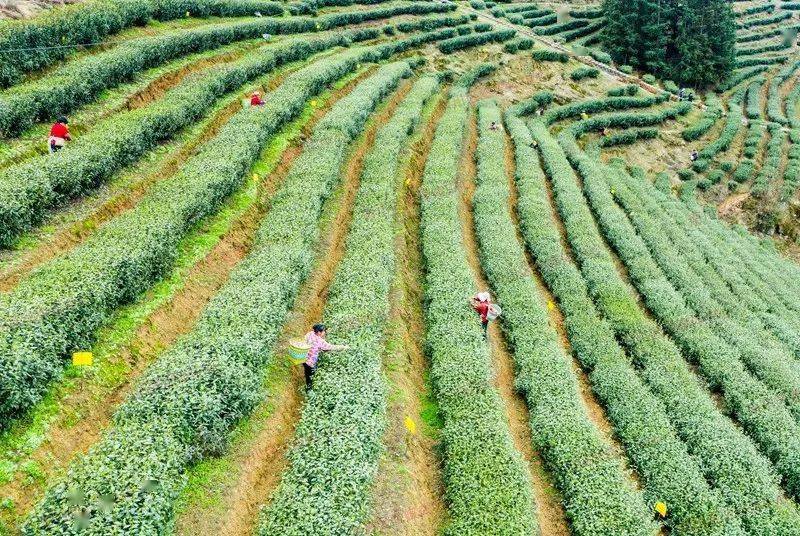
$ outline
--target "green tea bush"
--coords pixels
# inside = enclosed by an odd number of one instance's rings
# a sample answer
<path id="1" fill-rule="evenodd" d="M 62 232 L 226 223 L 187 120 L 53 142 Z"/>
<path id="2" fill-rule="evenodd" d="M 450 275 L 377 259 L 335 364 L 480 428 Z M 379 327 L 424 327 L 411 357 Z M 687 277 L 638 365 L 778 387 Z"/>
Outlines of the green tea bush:
<path id="1" fill-rule="evenodd" d="M 791 526 L 798 513 L 778 502 L 775 492 L 778 488 L 771 466 L 743 432 L 719 411 L 707 390 L 688 367 L 678 348 L 644 312 L 620 275 L 601 237 L 573 172 L 563 152 L 544 126 L 531 121 L 531 132 L 539 143 L 544 165 L 552 181 L 556 206 L 566 228 L 567 236 L 581 271 L 575 269 L 561 243 L 561 235 L 549 215 L 550 207 L 543 178 L 520 182 L 519 203 L 523 234 L 542 270 L 542 275 L 559 300 L 571 332 L 583 332 L 583 337 L 570 337 L 577 356 L 595 369 L 590 378 L 600 398 L 613 397 L 624 409 L 609 411 L 611 418 L 627 416 L 628 426 L 616 425 L 621 438 L 631 434 L 664 434 L 664 447 L 676 454 L 661 452 L 661 441 L 634 440 L 627 453 L 639 460 L 655 464 L 653 474 L 639 466 L 641 475 L 662 474 L 655 485 L 663 486 L 673 499 L 667 499 L 689 507 L 673 528 L 686 533 L 716 534 L 720 531 L 742 532 L 724 507 L 716 506 L 719 522 L 704 517 L 705 508 L 694 502 L 678 482 L 670 478 L 670 469 L 658 465 L 687 457 L 680 452 L 685 444 L 693 461 L 697 459 L 705 478 L 698 479 L 689 460 L 675 466 L 676 473 L 693 487 L 704 489 L 707 480 L 714 482 L 714 491 L 703 493 L 703 501 L 713 505 L 715 491 L 752 528 Z M 669 441 L 666 424 L 652 426 L 664 410 L 684 444 Z M 618 339 L 631 356 L 614 349 Z M 579 151 L 565 133 L 563 143 Z M 517 164 L 517 172 L 537 169 Z M 651 393 L 662 403 L 648 402 Z M 639 379 L 648 385 L 645 389 L 637 387 Z M 630 365 L 631 358 L 637 364 L 634 371 Z M 669 191 L 669 180 L 663 186 Z"/>
<path id="2" fill-rule="evenodd" d="M 488 23 L 478 23 L 473 26 L 474 31 L 478 33 L 481 33 L 489 31 L 492 29 L 492 25 Z"/>
<path id="3" fill-rule="evenodd" d="M 566 43 L 598 32 L 605 26 L 604 20 L 598 20 L 596 21 L 591 21 L 587 24 L 571 30 L 561 32 L 560 35 Z"/>
<path id="4" fill-rule="evenodd" d="M 659 134 L 659 130 L 655 128 L 645 128 L 641 129 L 630 129 L 614 134 L 602 137 L 598 143 L 600 147 L 608 147 L 631 144 L 637 141 L 646 140 L 657 138 Z"/>
<path id="5" fill-rule="evenodd" d="M 770 3 L 759 5 L 749 7 L 743 10 L 736 13 L 736 17 L 741 17 L 755 14 L 765 12 L 770 12 L 774 11 L 775 5 Z"/>
<path id="6" fill-rule="evenodd" d="M 322 358 L 294 435 L 294 445 L 289 454 L 290 463 L 269 506 L 262 515 L 258 534 L 295 534 L 348 533 L 362 530 L 369 513 L 369 497 L 383 447 L 388 391 L 382 368 L 389 312 L 390 291 L 395 273 L 394 255 L 396 192 L 401 152 L 421 113 L 423 106 L 439 85 L 435 77 L 426 77 L 417 82 L 386 125 L 377 132 L 372 150 L 365 157 L 344 254 L 332 283 L 324 316 L 326 325 L 335 338 L 346 335 L 350 349 L 330 359 Z M 308 158 L 326 160 L 315 149 L 309 149 Z M 298 165 L 294 175 L 304 175 L 304 166 Z M 322 479 L 327 483 L 323 487 L 308 484 Z M 329 165 L 328 174 L 335 176 L 338 168 Z M 343 160 L 345 146 L 341 145 L 339 160 Z M 314 515 L 321 509 L 327 512 L 325 516 Z"/>
<path id="7" fill-rule="evenodd" d="M 761 116 L 761 92 L 766 79 L 760 78 L 748 84 L 746 96 L 746 103 L 745 107 L 746 115 L 749 119 L 758 120 Z"/>
<path id="8" fill-rule="evenodd" d="M 130 533 L 135 534 L 157 534 L 167 530 L 173 515 L 172 505 L 184 483 L 186 469 L 198 459 L 224 450 L 229 428 L 254 408 L 263 398 L 261 378 L 281 326 L 302 281 L 312 269 L 314 244 L 318 241 L 318 219 L 324 200 L 336 184 L 349 141 L 354 138 L 380 99 L 411 71 L 407 62 L 388 64 L 342 99 L 314 129 L 312 156 L 301 156 L 294 174 L 290 173 L 275 198 L 257 234 L 253 251 L 233 272 L 229 280 L 209 304 L 193 329 L 149 367 L 132 394 L 114 415 L 114 430 L 102 439 L 85 458 L 78 460 L 65 479 L 51 488 L 26 522 L 27 533 L 40 533 L 71 526 L 74 507 L 69 494 L 79 494 L 86 506 L 86 534 Z M 319 81 L 354 69 L 364 53 L 350 53 L 346 57 L 324 60 L 291 76 L 279 90 L 286 96 L 279 104 L 241 113 L 240 128 L 249 122 L 273 125 L 285 116 L 286 105 L 302 107 L 308 95 L 297 82 L 310 78 Z M 239 129 L 235 135 L 253 138 L 248 162 L 228 168 L 243 175 L 260 152 L 267 133 Z M 138 429 L 160 429 L 147 444 L 140 435 L 127 433 Z M 231 160 L 231 148 L 245 146 L 241 143 L 224 147 L 225 160 Z M 155 480 L 154 485 L 142 488 L 143 477 Z M 102 499 L 111 507 L 97 507 Z M 347 524 L 347 520 L 336 518 L 336 523 Z M 134 470 L 143 464 L 144 472 Z M 333 515 L 324 520 L 334 523 Z M 152 468 L 166 470 L 151 473 Z M 205 172 L 216 168 L 207 166 Z"/>
<path id="9" fill-rule="evenodd" d="M 489 349 L 481 334 L 481 327 L 467 300 L 477 290 L 464 247 L 459 209 L 461 195 L 457 183 L 469 110 L 467 91 L 461 87 L 455 89 L 437 128 L 423 174 L 421 189 L 421 226 L 422 248 L 425 263 L 426 345 L 430 362 L 430 379 L 444 424 L 441 434 L 444 479 L 450 520 L 442 533 L 453 536 L 468 534 L 530 534 L 538 531 L 533 495 L 524 461 L 515 447 L 504 416 L 503 403 L 493 384 L 493 373 Z"/>
<path id="10" fill-rule="evenodd" d="M 539 5 L 536 3 L 510 3 L 504 6 L 504 10 L 508 13 L 518 13 L 532 10 L 539 9 Z"/>
<path id="11" fill-rule="evenodd" d="M 717 92 L 723 92 L 732 89 L 741 83 L 762 73 L 768 70 L 769 66 L 767 65 L 757 65 L 757 66 L 745 69 L 735 71 L 724 81 L 717 87 Z"/>
<path id="12" fill-rule="evenodd" d="M 674 81 L 670 80 L 664 80 L 662 83 L 664 90 L 670 93 L 677 94 L 679 94 L 680 90 L 678 86 Z"/>
<path id="13" fill-rule="evenodd" d="M 800 61 L 795 61 L 785 67 L 771 79 L 768 89 L 767 112 L 768 119 L 785 126 L 790 123 L 783 111 L 782 98 L 780 89 L 782 85 L 800 69 Z"/>
<path id="14" fill-rule="evenodd" d="M 513 115 L 520 116 L 527 115 L 535 112 L 540 109 L 546 109 L 553 101 L 554 96 L 552 92 L 548 91 L 540 91 L 527 99 L 509 107 L 508 112 Z"/>
<path id="15" fill-rule="evenodd" d="M 582 268 L 582 273 L 598 305 L 637 364 L 637 368 L 652 390 L 664 403 L 664 407 L 692 455 L 697 457 L 707 478 L 741 517 L 747 531 L 782 531 L 781 527 L 795 526 L 799 519 L 796 507 L 780 501 L 774 469 L 743 432 L 720 412 L 707 390 L 689 367 L 674 341 L 664 335 L 660 325 L 648 318 L 622 279 L 598 232 L 593 214 L 607 214 L 616 221 L 625 222 L 626 215 L 615 206 L 609 186 L 602 178 L 613 179 L 622 175 L 584 157 L 569 132 L 562 132 L 559 140 L 584 179 L 584 187 L 593 208 L 604 207 L 602 211 L 590 211 L 575 176 L 570 174 L 553 182 L 557 208 L 566 226 L 568 240 Z M 708 378 L 721 379 L 724 372 L 736 375 L 751 387 L 758 389 L 735 359 L 721 363 L 716 352 L 697 354 L 700 371 Z M 640 265 L 653 265 L 648 253 L 641 252 L 641 261 L 634 262 L 626 253 L 623 259 L 630 270 L 638 272 L 630 275 L 652 312 L 655 308 L 655 297 L 645 292 L 644 280 L 639 280 Z M 623 236 L 609 232 L 605 221 L 600 228 L 622 256 L 622 246 L 615 241 Z M 563 158 L 554 151 L 549 165 L 569 169 Z M 741 389 L 741 383 L 725 379 L 723 384 L 731 390 Z M 659 272 L 660 278 L 659 288 L 670 289 Z M 686 331 L 695 331 L 697 324 L 684 324 Z M 786 410 L 779 403 L 773 413 L 780 414 Z M 740 400 L 734 393 L 728 392 L 725 399 Z M 628 182 L 639 187 L 644 181 L 637 179 Z M 622 188 L 615 180 L 611 186 L 618 192 Z M 655 312 L 657 318 L 666 324 L 666 319 Z M 637 237 L 634 230 L 624 238 Z M 696 530 L 689 523 L 688 532 Z M 704 336 L 714 336 L 705 330 Z M 650 188 L 663 197 L 668 196 Z M 763 436 L 756 434 L 759 442 Z"/>
<path id="16" fill-rule="evenodd" d="M 570 78 L 575 81 L 579 81 L 588 78 L 598 78 L 600 73 L 598 69 L 591 67 L 579 67 L 570 73 Z"/>
<path id="17" fill-rule="evenodd" d="M 546 9 L 536 8 L 522 11 L 517 11 L 516 14 L 526 19 L 539 18 L 545 16 L 549 16 L 555 13 L 552 9 Z"/>
<path id="18" fill-rule="evenodd" d="M 504 51 L 510 53 L 515 53 L 522 50 L 528 50 L 532 49 L 535 43 L 534 40 L 526 37 L 519 37 L 509 41 L 505 43 L 504 47 Z"/>
<path id="19" fill-rule="evenodd" d="M 524 25 L 535 29 L 542 26 L 554 25 L 557 21 L 558 17 L 554 12 L 550 14 L 530 19 L 524 19 Z"/>
<path id="20" fill-rule="evenodd" d="M 463 49 L 488 43 L 494 43 L 506 41 L 514 37 L 516 33 L 516 30 L 506 29 L 502 29 L 487 32 L 456 37 L 441 41 L 438 45 L 440 51 L 447 54 Z"/>
<path id="21" fill-rule="evenodd" d="M 789 11 L 782 11 L 770 17 L 757 18 L 743 21 L 743 22 L 737 24 L 737 29 L 751 28 L 757 26 L 765 26 L 780 23 L 792 17 L 792 13 Z"/>
<path id="22" fill-rule="evenodd" d="M 257 10 L 265 16 L 279 16 L 284 12 L 281 3 L 265 0 L 250 0 L 242 2 L 230 0 L 97 0 L 44 13 L 30 20 L 0 21 L 0 50 L 15 50 L 13 54 L 8 53 L 0 54 L 0 87 L 7 87 L 20 81 L 23 74 L 43 68 L 65 57 L 81 44 L 99 42 L 127 27 L 144 24 L 152 18 L 164 20 L 186 16 L 187 11 L 193 16 L 232 16 L 251 15 Z"/>
<path id="23" fill-rule="evenodd" d="M 466 72 L 458 79 L 454 85 L 456 87 L 461 87 L 467 89 L 476 83 L 478 79 L 487 76 L 496 71 L 497 67 L 495 64 L 486 62 L 476 65 Z"/>
<path id="24" fill-rule="evenodd" d="M 510 14 L 506 16 L 508 17 L 507 18 L 511 23 L 516 24 L 523 25 L 525 21 L 524 20 L 520 15 L 514 14 Z"/>
<path id="25" fill-rule="evenodd" d="M 163 140 L 169 139 L 183 128 L 191 124 L 211 108 L 220 96 L 239 87 L 246 82 L 264 74 L 282 64 L 307 57 L 316 52 L 337 46 L 348 46 L 353 36 L 348 31 L 339 36 L 307 39 L 297 39 L 271 47 L 225 66 L 189 77 L 153 105 L 120 114 L 96 125 L 90 132 L 76 140 L 54 155 L 44 155 L 0 171 L 0 244 L 8 247 L 24 232 L 42 220 L 47 211 L 77 196 L 87 193 L 124 167 L 137 160 Z M 371 35 L 358 35 L 367 39 Z"/>
<path id="26" fill-rule="evenodd" d="M 545 28 L 536 28 L 535 31 L 538 35 L 553 35 L 589 25 L 589 20 L 574 19 L 569 21 L 562 23 L 552 25 Z M 538 24 L 535 26 L 542 26 L 544 25 Z"/>
<path id="27" fill-rule="evenodd" d="M 397 29 L 402 32 L 427 31 L 443 27 L 450 27 L 463 25 L 468 23 L 470 19 L 467 15 L 459 16 L 452 15 L 448 16 L 438 16 L 421 18 L 413 21 L 403 22 L 397 24 Z"/>
<path id="28" fill-rule="evenodd" d="M 403 14 L 421 14 L 451 10 L 455 6 L 421 2 L 361 11 L 335 13 L 317 18 L 272 19 L 266 18 L 177 31 L 124 44 L 103 53 L 88 56 L 70 63 L 39 79 L 11 89 L 0 98 L 0 133 L 7 136 L 19 134 L 37 121 L 52 119 L 96 98 L 103 90 L 116 86 L 144 70 L 190 53 L 211 49 L 233 42 L 260 37 L 263 33 L 286 34 L 327 30 L 365 21 L 392 17 Z"/>
<path id="29" fill-rule="evenodd" d="M 706 176 L 711 185 L 720 184 L 725 177 L 725 172 L 720 169 L 716 169 L 709 172 Z"/>
<path id="30" fill-rule="evenodd" d="M 652 85 L 656 83 L 656 79 L 654 75 L 647 73 L 649 74 L 645 74 L 641 77 L 644 82 Z"/>
<path id="31" fill-rule="evenodd" d="M 589 50 L 589 55 L 594 59 L 602 63 L 608 64 L 610 65 L 613 61 L 611 55 L 603 51 L 593 48 Z"/>
<path id="32" fill-rule="evenodd" d="M 791 41 L 782 39 L 778 42 L 751 48 L 742 48 L 737 50 L 736 55 L 737 59 L 741 57 L 752 56 L 772 52 L 784 50 L 792 47 L 793 45 Z"/>
<path id="33" fill-rule="evenodd" d="M 697 179 L 697 175 L 695 173 L 692 169 L 679 169 L 677 172 L 679 179 L 684 182 L 692 181 Z"/>
<path id="34" fill-rule="evenodd" d="M 595 19 L 603 17 L 603 10 L 599 8 L 588 8 L 586 9 L 571 9 L 569 12 L 570 16 L 581 19 Z"/>
<path id="35" fill-rule="evenodd" d="M 771 37 L 778 36 L 783 34 L 783 28 L 773 28 L 775 29 L 766 30 L 761 32 L 747 33 L 739 32 L 736 38 L 736 44 L 743 43 L 763 40 Z"/>
<path id="36" fill-rule="evenodd" d="M 733 141 L 736 135 L 742 127 L 743 114 L 741 105 L 745 95 L 746 88 L 742 88 L 735 93 L 728 100 L 729 108 L 727 119 L 722 132 L 719 137 L 711 142 L 699 151 L 699 157 L 704 159 L 709 160 L 721 152 L 727 149 Z"/>
<path id="37" fill-rule="evenodd" d="M 155 282 L 171 265 L 177 252 L 177 244 L 196 221 L 216 210 L 223 199 L 241 184 L 247 171 L 270 135 L 301 111 L 307 99 L 363 62 L 379 60 L 439 38 L 444 29 L 387 44 L 353 51 L 344 56 L 318 62 L 289 76 L 282 86 L 269 95 L 266 106 L 244 110 L 222 128 L 219 134 L 185 164 L 178 175 L 156 185 L 136 207 L 105 225 L 79 246 L 41 267 L 11 292 L 0 297 L 0 349 L 5 349 L 0 360 L 0 423 L 5 424 L 41 399 L 49 383 L 60 374 L 65 356 L 75 349 L 85 348 L 92 340 L 96 329 L 105 323 L 117 306 L 129 302 Z"/>
<path id="38" fill-rule="evenodd" d="M 724 161 L 720 163 L 720 169 L 727 173 L 733 170 L 733 169 L 735 165 L 732 161 Z"/>
<path id="39" fill-rule="evenodd" d="M 778 176 L 778 172 L 782 163 L 783 155 L 783 147 L 787 139 L 787 134 L 783 132 L 781 126 L 775 123 L 771 123 L 768 128 L 770 138 L 767 144 L 765 156 L 760 169 L 754 181 L 751 191 L 754 196 L 762 198 L 766 195 L 773 181 L 777 180 Z"/>
<path id="40" fill-rule="evenodd" d="M 620 72 L 621 72 L 625 74 L 632 74 L 633 72 L 633 67 L 629 65 L 620 65 L 618 68 Z"/>
<path id="41" fill-rule="evenodd" d="M 722 116 L 724 110 L 721 101 L 714 93 L 708 92 L 705 99 L 706 108 L 697 122 L 689 126 L 680 133 L 685 141 L 693 141 L 700 138 L 707 133 Z"/>
<path id="42" fill-rule="evenodd" d="M 790 57 L 784 55 L 782 56 L 758 57 L 748 57 L 741 59 L 737 59 L 735 65 L 736 70 L 754 66 L 767 66 L 785 63 Z"/>
<path id="43" fill-rule="evenodd" d="M 790 144 L 787 159 L 786 167 L 784 171 L 783 182 L 779 198 L 781 202 L 785 202 L 792 198 L 796 192 L 800 183 L 800 130 L 792 129 L 789 133 Z"/>
<path id="44" fill-rule="evenodd" d="M 608 90 L 607 95 L 610 97 L 635 96 L 640 90 L 639 86 L 635 84 L 631 84 L 624 86 L 618 87 Z"/>
<path id="45" fill-rule="evenodd" d="M 569 55 L 566 53 L 549 49 L 537 49 L 532 52 L 532 58 L 536 61 L 547 61 L 565 63 L 569 62 Z"/>
<path id="46" fill-rule="evenodd" d="M 746 158 L 751 158 L 755 157 L 761 144 L 761 142 L 766 132 L 766 124 L 762 121 L 751 121 L 746 137 L 745 136 L 744 145 L 742 153 Z"/>
<path id="47" fill-rule="evenodd" d="M 732 176 L 733 180 L 738 183 L 742 183 L 746 182 L 751 179 L 754 169 L 754 163 L 752 159 L 748 158 L 743 158 L 739 163 L 737 167 Z"/>
<path id="48" fill-rule="evenodd" d="M 470 6 L 474 9 L 484 9 L 486 8 L 486 4 L 481 0 L 471 0 L 470 2 Z"/>

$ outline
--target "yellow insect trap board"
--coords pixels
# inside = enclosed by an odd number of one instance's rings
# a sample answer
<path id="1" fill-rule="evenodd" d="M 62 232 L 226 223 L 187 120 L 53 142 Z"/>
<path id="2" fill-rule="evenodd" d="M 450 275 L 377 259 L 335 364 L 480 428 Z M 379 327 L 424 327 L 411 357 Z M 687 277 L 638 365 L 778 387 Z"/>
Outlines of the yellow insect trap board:
<path id="1" fill-rule="evenodd" d="M 93 356 L 92 352 L 74 352 L 72 358 L 73 365 L 78 366 L 93 366 Z"/>

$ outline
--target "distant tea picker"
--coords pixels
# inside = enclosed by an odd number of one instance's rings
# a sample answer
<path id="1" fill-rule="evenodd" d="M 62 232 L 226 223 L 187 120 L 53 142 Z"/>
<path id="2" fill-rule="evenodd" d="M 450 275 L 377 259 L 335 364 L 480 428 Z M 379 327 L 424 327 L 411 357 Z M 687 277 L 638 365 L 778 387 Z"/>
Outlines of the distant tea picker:
<path id="1" fill-rule="evenodd" d="M 67 141 L 71 141 L 71 137 L 68 126 L 68 119 L 62 115 L 51 127 L 48 139 L 49 152 L 52 154 L 63 148 Z"/>
<path id="2" fill-rule="evenodd" d="M 307 391 L 311 389 L 313 377 L 316 371 L 318 364 L 320 352 L 337 351 L 347 350 L 350 347 L 346 345 L 336 345 L 327 342 L 326 338 L 327 330 L 324 324 L 319 323 L 314 325 L 311 330 L 305 336 L 303 340 L 296 340 L 290 341 L 289 354 L 290 361 L 295 364 L 303 364 L 306 387 Z"/>
<path id="3" fill-rule="evenodd" d="M 500 308 L 497 304 L 492 303 L 490 292 L 480 292 L 471 298 L 471 304 L 473 308 L 478 314 L 482 325 L 484 338 L 487 338 L 488 326 L 489 321 L 497 319 L 501 314 L 502 312 Z"/>

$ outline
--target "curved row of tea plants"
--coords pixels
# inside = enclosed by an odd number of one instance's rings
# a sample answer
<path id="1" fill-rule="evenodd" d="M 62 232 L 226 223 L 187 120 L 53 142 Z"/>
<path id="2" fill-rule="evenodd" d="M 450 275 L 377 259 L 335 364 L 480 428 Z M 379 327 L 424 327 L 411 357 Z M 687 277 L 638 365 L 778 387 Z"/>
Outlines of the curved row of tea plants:
<path id="1" fill-rule="evenodd" d="M 567 240 L 593 301 L 629 354 L 636 369 L 653 394 L 660 400 L 670 420 L 691 454 L 701 462 L 700 466 L 707 479 L 741 518 L 748 531 L 763 535 L 779 533 L 797 526 L 800 517 L 782 498 L 777 475 L 768 460 L 760 454 L 751 440 L 718 409 L 706 387 L 690 369 L 674 342 L 664 335 L 659 325 L 645 314 L 634 295 L 621 277 L 614 262 L 604 243 L 578 184 L 578 180 L 562 149 L 540 122 L 530 122 L 531 133 L 539 144 L 544 166 L 552 181 L 556 209 L 564 224 Z M 569 292 L 559 293 L 555 276 L 549 283 L 559 298 L 566 314 Z M 536 218 L 534 222 L 544 230 L 548 219 Z M 526 231 L 529 244 L 536 234 Z M 527 211 L 531 218 L 544 211 Z M 537 206 L 548 206 L 544 197 Z M 584 345 L 591 347 L 595 340 L 590 339 Z M 570 284 L 569 290 L 581 288 Z"/>
<path id="2" fill-rule="evenodd" d="M 373 148 L 365 159 L 345 251 L 330 289 L 324 322 L 335 338 L 346 336 L 350 349 L 322 359 L 295 432 L 294 445 L 289 455 L 290 467 L 283 475 L 272 502 L 264 513 L 259 532 L 264 535 L 341 534 L 362 531 L 370 509 L 370 493 L 383 447 L 388 392 L 382 369 L 382 361 L 389 308 L 389 293 L 395 271 L 393 214 L 396 208 L 400 155 L 426 102 L 436 90 L 439 81 L 434 77 L 426 77 L 417 82 L 388 123 L 377 132 Z M 325 487 L 313 484 L 325 480 Z"/>
<path id="3" fill-rule="evenodd" d="M 555 122 L 571 118 L 582 116 L 582 114 L 591 114 L 609 111 L 630 109 L 635 108 L 646 108 L 660 104 L 669 99 L 665 93 L 660 95 L 640 97 L 630 96 L 614 96 L 607 98 L 588 99 L 574 102 L 553 108 L 544 114 L 543 120 L 547 125 L 551 125 Z"/>
<path id="4" fill-rule="evenodd" d="M 336 13 L 315 18 L 301 17 L 296 18 L 258 19 L 251 21 L 228 23 L 195 29 L 177 31 L 128 43 L 106 52 L 85 57 L 69 63 L 40 79 L 12 88 L 0 97 L 0 132 L 7 136 L 19 134 L 37 121 L 54 118 L 96 98 L 103 91 L 132 78 L 135 74 L 181 56 L 218 47 L 237 41 L 259 38 L 264 34 L 288 34 L 329 30 L 366 21 L 389 18 L 399 15 L 450 12 L 455 6 L 422 2 L 405 4 L 367 10 Z"/>
<path id="5" fill-rule="evenodd" d="M 232 273 L 228 282 L 210 302 L 194 329 L 163 355 L 147 370 L 133 393 L 115 413 L 113 429 L 81 459 L 72 466 L 66 478 L 48 490 L 46 496 L 30 516 L 24 530 L 32 534 L 56 530 L 71 525 L 76 496 L 85 524 L 84 534 L 122 533 L 153 534 L 165 532 L 171 520 L 174 501 L 185 483 L 185 469 L 203 457 L 224 452 L 230 426 L 253 410 L 263 397 L 262 376 L 282 324 L 301 284 L 312 268 L 315 244 L 319 240 L 318 220 L 324 200 L 337 184 L 350 140 L 354 139 L 377 103 L 411 72 L 407 61 L 386 65 L 337 103 L 316 127 L 310 142 L 281 187 L 259 229 L 253 250 Z M 343 75 L 365 59 L 363 53 L 350 53 L 345 58 L 325 60 L 307 68 L 320 81 Z M 250 130 L 256 157 L 269 133 Z M 276 111 L 266 109 L 257 113 L 264 119 L 270 118 Z M 148 442 L 139 431 L 148 431 L 154 435 Z M 247 173 L 251 161 L 237 171 Z M 287 94 L 283 104 L 294 104 Z M 148 479 L 154 483 L 145 487 L 141 482 Z M 242 144 L 227 146 L 229 152 Z"/>
<path id="6" fill-rule="evenodd" d="M 640 258 L 647 250 L 666 277 L 694 314 L 700 320 L 729 345 L 729 352 L 736 354 L 754 375 L 782 397 L 796 418 L 800 415 L 796 393 L 800 393 L 800 375 L 797 370 L 800 363 L 795 361 L 789 349 L 783 347 L 768 331 L 758 318 L 750 315 L 736 316 L 736 310 L 724 306 L 711 292 L 708 283 L 695 272 L 683 254 L 667 238 L 663 232 L 663 226 L 650 221 L 647 217 L 634 209 L 635 203 L 627 207 L 631 227 L 619 223 L 616 235 L 625 230 L 637 233 L 641 240 L 629 236 L 626 242 L 630 252 L 628 259 L 634 250 Z M 723 347 L 716 346 L 718 353 L 723 353 Z"/>
<path id="7" fill-rule="evenodd" d="M 424 170 L 421 191 L 421 235 L 425 267 L 426 343 L 430 361 L 430 378 L 443 421 L 441 440 L 445 482 L 450 518 L 445 533 L 454 536 L 468 534 L 531 534 L 537 530 L 536 514 L 529 474 L 510 434 L 500 397 L 494 387 L 490 353 L 481 333 L 480 325 L 468 302 L 476 290 L 464 247 L 459 212 L 458 174 L 469 112 L 469 103 L 465 87 L 452 89 L 451 98 L 437 128 Z"/>

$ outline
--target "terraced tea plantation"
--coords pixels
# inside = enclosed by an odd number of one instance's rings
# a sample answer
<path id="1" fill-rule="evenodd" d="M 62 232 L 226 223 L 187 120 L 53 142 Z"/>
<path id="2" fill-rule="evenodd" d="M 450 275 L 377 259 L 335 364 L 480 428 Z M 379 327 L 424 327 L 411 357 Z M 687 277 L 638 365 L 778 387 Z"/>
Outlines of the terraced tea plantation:
<path id="1" fill-rule="evenodd" d="M 690 88 L 614 60 L 607 46 L 608 8 L 599 4 L 415 0 L 87 0 L 0 25 L 0 535 L 222 535 L 673 536 L 800 535 L 800 55 L 796 45 L 800 4 L 769 0 L 731 2 L 736 29 L 734 69 L 711 84 Z M 328 341 L 348 348 L 322 353 L 309 390 L 302 369 L 288 360 L 289 346 L 323 321 Z M 469 300 L 488 290 L 503 313 L 484 330 Z M 51 124 L 66 115 L 72 139 L 53 153 L 48 145 Z"/>

